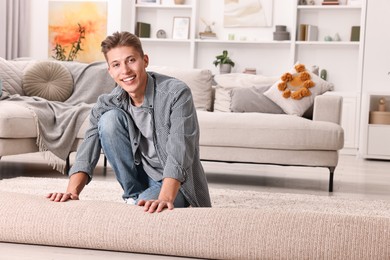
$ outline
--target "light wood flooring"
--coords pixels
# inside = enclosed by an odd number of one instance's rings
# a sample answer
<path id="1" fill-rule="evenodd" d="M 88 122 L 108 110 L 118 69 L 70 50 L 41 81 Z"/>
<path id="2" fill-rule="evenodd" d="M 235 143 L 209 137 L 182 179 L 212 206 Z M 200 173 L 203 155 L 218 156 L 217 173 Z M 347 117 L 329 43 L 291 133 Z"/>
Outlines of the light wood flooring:
<path id="1" fill-rule="evenodd" d="M 269 165 L 220 163 L 214 162 L 202 162 L 211 188 L 220 188 L 261 191 L 282 193 L 309 194 L 324 196 L 336 196 L 349 198 L 390 200 L 390 161 L 372 160 L 367 160 L 351 155 L 340 155 L 339 164 L 335 171 L 334 186 L 334 193 L 327 192 L 329 173 L 326 168 L 300 167 L 292 167 Z M 75 259 L 123 259 L 127 258 L 136 259 L 187 259 L 185 258 L 147 255 L 105 251 L 68 248 L 0 243 L 0 260 L 5 259 L 66 259 L 70 258 Z M 12 178 L 20 176 L 39 177 L 68 178 L 50 168 L 39 153 L 14 156 L 7 156 L 0 159 L 0 179 L 7 178 Z M 111 168 L 104 169 L 102 158 L 94 173 L 95 178 L 100 180 L 115 181 L 115 177 Z"/>

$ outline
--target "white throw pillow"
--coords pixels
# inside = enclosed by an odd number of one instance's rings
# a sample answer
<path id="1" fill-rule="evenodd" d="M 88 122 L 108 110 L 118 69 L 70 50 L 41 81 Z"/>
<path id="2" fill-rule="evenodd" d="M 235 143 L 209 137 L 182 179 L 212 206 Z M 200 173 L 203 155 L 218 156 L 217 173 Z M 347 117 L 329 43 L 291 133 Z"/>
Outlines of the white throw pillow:
<path id="1" fill-rule="evenodd" d="M 268 91 L 264 92 L 264 95 L 281 107 L 286 114 L 301 116 L 310 108 L 314 102 L 315 96 L 320 95 L 326 92 L 326 91 L 333 90 L 333 84 L 326 81 L 322 79 L 315 74 L 305 69 L 305 71 L 310 75 L 310 79 L 314 84 L 314 86 L 308 88 L 311 94 L 300 99 L 294 99 L 290 97 L 283 97 L 283 91 L 279 90 L 278 85 L 284 81 L 285 83 L 285 80 L 280 79 L 276 82 L 273 85 Z M 297 63 L 291 71 L 289 72 L 294 78 L 299 77 L 300 72 L 295 69 L 296 65 L 303 65 L 298 63 Z"/>

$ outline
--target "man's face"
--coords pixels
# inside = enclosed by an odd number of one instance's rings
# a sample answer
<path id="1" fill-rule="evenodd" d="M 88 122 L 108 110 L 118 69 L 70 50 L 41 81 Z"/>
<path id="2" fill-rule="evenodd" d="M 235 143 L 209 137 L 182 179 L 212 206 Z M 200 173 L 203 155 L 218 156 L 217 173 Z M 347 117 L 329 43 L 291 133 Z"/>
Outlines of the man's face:
<path id="1" fill-rule="evenodd" d="M 122 87 L 132 97 L 143 95 L 145 91 L 147 82 L 147 74 L 145 70 L 148 65 L 148 55 L 141 56 L 133 47 L 123 46 L 115 48 L 111 49 L 107 54 L 108 69 L 109 73 L 116 83 Z"/>

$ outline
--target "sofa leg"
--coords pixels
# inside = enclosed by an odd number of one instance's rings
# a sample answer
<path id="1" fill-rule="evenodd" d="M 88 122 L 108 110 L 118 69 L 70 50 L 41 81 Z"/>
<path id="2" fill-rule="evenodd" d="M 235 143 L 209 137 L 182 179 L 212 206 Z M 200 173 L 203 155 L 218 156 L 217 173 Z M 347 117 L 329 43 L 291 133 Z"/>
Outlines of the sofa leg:
<path id="1" fill-rule="evenodd" d="M 108 167 L 107 166 L 107 158 L 104 154 L 104 168 Z"/>
<path id="2" fill-rule="evenodd" d="M 70 153 L 66 159 L 65 172 L 65 173 L 69 175 L 70 165 Z"/>
<path id="3" fill-rule="evenodd" d="M 330 172 L 329 185 L 329 192 L 333 192 L 333 183 L 334 175 L 335 167 L 328 167 Z"/>

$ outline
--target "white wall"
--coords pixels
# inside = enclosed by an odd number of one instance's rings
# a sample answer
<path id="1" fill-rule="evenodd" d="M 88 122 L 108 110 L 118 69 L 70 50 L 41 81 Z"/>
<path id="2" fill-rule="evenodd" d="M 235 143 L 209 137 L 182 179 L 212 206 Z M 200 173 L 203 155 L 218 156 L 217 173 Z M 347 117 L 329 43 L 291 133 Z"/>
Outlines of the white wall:
<path id="1" fill-rule="evenodd" d="M 378 0 L 372 1 L 367 1 L 367 8 L 366 34 L 364 58 L 363 77 L 363 91 L 385 91 L 390 94 L 390 36 L 388 27 L 390 24 L 390 18 L 389 14 L 390 8 L 390 0 Z"/>

